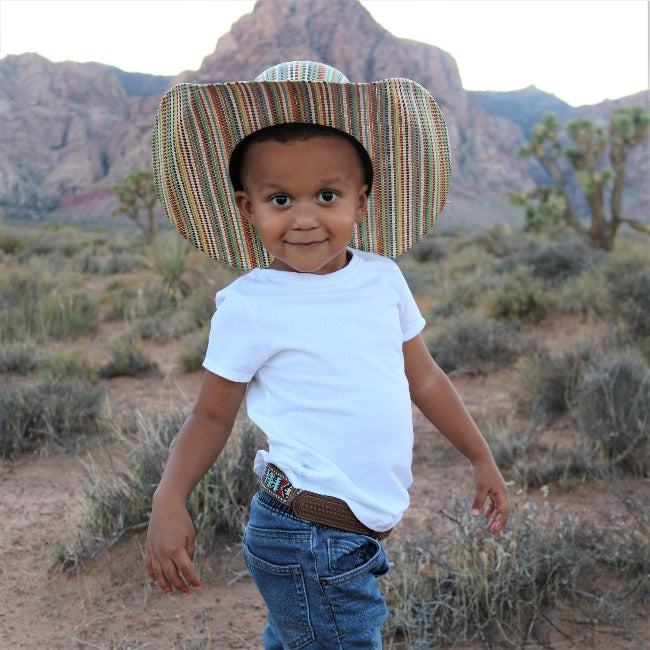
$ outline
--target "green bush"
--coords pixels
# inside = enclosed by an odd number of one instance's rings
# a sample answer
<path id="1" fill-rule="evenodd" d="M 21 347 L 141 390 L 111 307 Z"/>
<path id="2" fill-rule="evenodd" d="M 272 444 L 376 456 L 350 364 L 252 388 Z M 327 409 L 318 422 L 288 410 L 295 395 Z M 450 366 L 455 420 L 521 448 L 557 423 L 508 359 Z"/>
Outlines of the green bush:
<path id="1" fill-rule="evenodd" d="M 515 329 L 512 325 L 494 321 L 476 312 L 468 312 L 444 322 L 444 329 L 429 331 L 424 335 L 429 350 L 440 367 L 446 372 L 462 372 L 486 374 L 497 367 L 511 365 L 523 351 L 523 346 L 519 339 Z"/>
<path id="2" fill-rule="evenodd" d="M 133 336 L 128 335 L 116 339 L 113 343 L 111 353 L 111 359 L 100 367 L 97 375 L 102 378 L 111 378 L 119 376 L 129 376 L 134 377 L 160 373 L 156 363 L 146 356 L 142 349 L 142 344 L 141 339 Z"/>
<path id="3" fill-rule="evenodd" d="M 621 470 L 637 476 L 647 476 L 650 464 L 648 457 L 650 438 L 650 367 L 640 356 L 631 352 L 610 354 L 597 362 L 582 378 L 577 389 L 572 411 L 576 418 L 580 434 L 604 467 L 615 470 Z"/>
<path id="4" fill-rule="evenodd" d="M 0 393 L 0 459 L 41 449 L 59 449 L 70 451 L 77 448 L 80 441 L 88 434 L 97 431 L 100 417 L 103 390 L 77 377 L 47 377 L 35 386 L 17 386 L 5 385 Z"/>
<path id="5" fill-rule="evenodd" d="M 528 324 L 535 324 L 545 318 L 554 307 L 556 302 L 553 292 L 546 288 L 543 280 L 534 276 L 531 268 L 526 266 L 519 266 L 513 271 L 502 275 L 500 284 L 485 297 L 485 306 L 490 316 L 496 319 L 517 321 Z"/>

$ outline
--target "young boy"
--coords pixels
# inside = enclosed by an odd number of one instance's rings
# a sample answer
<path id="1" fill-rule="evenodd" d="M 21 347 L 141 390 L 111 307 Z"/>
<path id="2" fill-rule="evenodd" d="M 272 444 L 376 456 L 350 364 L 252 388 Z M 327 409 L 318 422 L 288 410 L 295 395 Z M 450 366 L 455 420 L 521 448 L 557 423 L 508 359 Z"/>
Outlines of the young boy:
<path id="1" fill-rule="evenodd" d="M 499 533 L 507 523 L 509 504 L 505 484 L 486 443 L 447 377 L 433 361 L 420 334 L 425 323 L 396 264 L 387 258 L 401 254 L 429 229 L 445 202 L 449 171 L 446 129 L 437 105 L 424 89 L 411 80 L 395 79 L 354 85 L 329 65 L 293 61 L 270 69 L 253 82 L 179 86 L 171 89 L 160 108 L 154 135 L 154 170 L 163 206 L 181 233 L 210 256 L 252 271 L 218 293 L 199 398 L 177 437 L 153 501 L 146 560 L 148 575 L 168 594 L 176 589 L 185 594 L 201 585 L 193 567 L 194 531 L 185 504 L 190 493 L 224 447 L 245 394 L 249 416 L 267 435 L 270 449 L 258 451 L 254 464 L 263 488 L 253 499 L 244 542 L 245 561 L 269 609 L 264 648 L 381 648 L 381 627 L 388 613 L 376 577 L 389 570 L 381 543 L 407 509 L 413 437 L 411 402 L 470 460 L 476 489 L 471 514 L 485 516 L 490 532 Z"/>

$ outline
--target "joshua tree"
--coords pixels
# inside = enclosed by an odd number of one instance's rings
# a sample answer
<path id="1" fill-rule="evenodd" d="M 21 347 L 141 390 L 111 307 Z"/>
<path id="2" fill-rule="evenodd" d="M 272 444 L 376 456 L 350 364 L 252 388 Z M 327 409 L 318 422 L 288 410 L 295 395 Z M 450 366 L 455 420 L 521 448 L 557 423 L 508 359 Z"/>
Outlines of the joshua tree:
<path id="1" fill-rule="evenodd" d="M 113 211 L 112 215 L 125 215 L 134 222 L 142 232 L 148 245 L 152 242 L 156 233 L 155 207 L 157 202 L 157 194 L 151 170 L 139 169 L 128 173 L 119 181 L 113 185 L 113 190 L 120 202 L 118 208 Z"/>
<path id="2" fill-rule="evenodd" d="M 618 107 L 612 111 L 608 130 L 583 117 L 568 121 L 564 129 L 572 143 L 563 149 L 561 128 L 554 113 L 547 114 L 533 128 L 531 141 L 519 149 L 518 155 L 524 158 L 535 157 L 552 178 L 550 185 L 537 187 L 531 193 L 517 192 L 511 194 L 511 200 L 525 208 L 527 229 L 542 231 L 550 225 L 561 223 L 579 231 L 585 230 L 573 209 L 565 181 L 567 168 L 566 161 L 585 197 L 591 214 L 589 237 L 592 247 L 612 251 L 617 231 L 623 222 L 636 230 L 650 234 L 650 226 L 623 214 L 623 191 L 628 154 L 631 149 L 641 143 L 647 136 L 650 123 L 650 111 L 638 106 Z M 603 154 L 608 149 L 611 168 L 603 165 Z M 609 210 L 606 205 L 606 187 L 611 183 Z"/>

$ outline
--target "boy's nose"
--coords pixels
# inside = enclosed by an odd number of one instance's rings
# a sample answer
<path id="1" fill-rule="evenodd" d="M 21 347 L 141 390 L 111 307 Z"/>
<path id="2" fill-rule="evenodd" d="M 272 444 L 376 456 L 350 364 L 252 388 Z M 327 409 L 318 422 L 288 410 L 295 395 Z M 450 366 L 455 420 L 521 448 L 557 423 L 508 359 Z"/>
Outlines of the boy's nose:
<path id="1" fill-rule="evenodd" d="M 319 223 L 318 219 L 312 210 L 308 208 L 302 208 L 297 212 L 292 221 L 292 225 L 295 229 L 306 230 L 312 229 L 318 227 Z"/>

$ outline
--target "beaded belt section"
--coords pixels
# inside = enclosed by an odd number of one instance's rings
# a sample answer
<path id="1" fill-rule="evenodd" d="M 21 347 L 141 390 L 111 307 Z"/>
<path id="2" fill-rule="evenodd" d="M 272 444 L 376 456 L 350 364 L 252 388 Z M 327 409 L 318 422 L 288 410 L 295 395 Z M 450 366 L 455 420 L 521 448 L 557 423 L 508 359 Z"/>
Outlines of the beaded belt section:
<path id="1" fill-rule="evenodd" d="M 282 471 L 272 464 L 267 464 L 261 479 L 262 490 L 291 509 L 294 515 L 300 518 L 331 527 L 380 539 L 387 538 L 391 530 L 382 532 L 374 531 L 360 522 L 345 502 L 340 499 L 295 488 Z"/>

